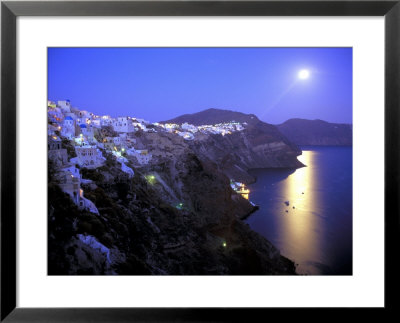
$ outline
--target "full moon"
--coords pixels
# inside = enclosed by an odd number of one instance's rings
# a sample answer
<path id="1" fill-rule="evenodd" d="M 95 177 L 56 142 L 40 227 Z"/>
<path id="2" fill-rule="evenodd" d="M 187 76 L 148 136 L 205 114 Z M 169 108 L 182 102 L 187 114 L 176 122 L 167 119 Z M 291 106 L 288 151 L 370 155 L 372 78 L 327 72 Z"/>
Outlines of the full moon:
<path id="1" fill-rule="evenodd" d="M 304 70 L 300 70 L 298 73 L 298 78 L 304 80 L 304 79 L 308 79 L 310 75 L 310 74 L 309 70 L 303 69 Z"/>

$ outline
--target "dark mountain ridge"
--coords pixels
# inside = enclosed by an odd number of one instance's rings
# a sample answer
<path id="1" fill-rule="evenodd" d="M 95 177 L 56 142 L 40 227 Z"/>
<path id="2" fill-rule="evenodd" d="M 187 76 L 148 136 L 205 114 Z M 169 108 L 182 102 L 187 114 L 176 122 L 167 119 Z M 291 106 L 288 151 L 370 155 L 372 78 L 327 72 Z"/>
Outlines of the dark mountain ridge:
<path id="1" fill-rule="evenodd" d="M 352 146 L 352 124 L 347 124 L 331 123 L 318 119 L 314 120 L 310 120 L 295 118 L 297 119 L 290 119 L 283 123 L 277 126 L 280 132 L 286 136 L 290 141 L 299 146 L 304 145 L 331 146 Z"/>

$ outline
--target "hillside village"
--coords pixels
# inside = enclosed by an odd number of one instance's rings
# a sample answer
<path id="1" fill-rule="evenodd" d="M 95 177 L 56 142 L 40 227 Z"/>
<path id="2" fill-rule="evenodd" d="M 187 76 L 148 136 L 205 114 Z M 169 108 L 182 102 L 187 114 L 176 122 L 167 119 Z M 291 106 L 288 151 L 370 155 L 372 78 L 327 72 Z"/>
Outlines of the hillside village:
<path id="1" fill-rule="evenodd" d="M 80 168 L 93 169 L 104 166 L 107 158 L 112 158 L 118 162 L 122 171 L 130 178 L 134 176 L 134 168 L 147 166 L 158 162 L 158 157 L 169 156 L 164 152 L 152 152 L 149 147 L 137 144 L 137 138 L 140 133 L 169 133 L 180 137 L 187 141 L 195 140 L 197 136 L 213 134 L 225 136 L 245 129 L 246 123 L 242 124 L 234 121 L 212 125 L 195 126 L 187 123 L 180 124 L 170 123 L 151 123 L 142 119 L 127 116 L 114 118 L 108 115 L 100 116 L 85 110 L 81 110 L 72 106 L 70 100 L 56 101 L 48 101 L 48 156 L 56 172 L 55 176 L 61 189 L 70 196 L 73 202 L 81 209 L 98 214 L 96 206 L 89 199 L 85 198 L 81 184 L 90 184 L 91 180 L 82 178 Z"/>
<path id="2" fill-rule="evenodd" d="M 166 121 L 155 123 L 129 116 L 118 117 L 102 116 L 72 106 L 69 100 L 53 102 L 48 100 L 48 115 L 49 273 L 54 274 L 233 274 L 253 273 L 291 274 L 295 271 L 293 263 L 281 255 L 271 243 L 251 230 L 242 220 L 258 207 L 249 200 L 249 191 L 242 182 L 249 183 L 247 169 L 265 165 L 278 166 L 294 165 L 297 152 L 288 145 L 280 145 L 280 151 L 275 146 L 283 140 L 272 126 L 255 123 L 251 115 L 247 119 L 236 122 L 241 115 L 227 117 L 223 123 L 220 118 L 211 124 Z"/>

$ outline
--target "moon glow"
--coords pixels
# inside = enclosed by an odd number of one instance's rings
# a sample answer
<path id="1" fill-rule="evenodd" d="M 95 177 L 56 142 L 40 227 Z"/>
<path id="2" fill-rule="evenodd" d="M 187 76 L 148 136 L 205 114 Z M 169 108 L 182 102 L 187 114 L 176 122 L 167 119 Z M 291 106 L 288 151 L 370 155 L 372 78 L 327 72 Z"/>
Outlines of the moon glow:
<path id="1" fill-rule="evenodd" d="M 310 74 L 309 70 L 303 69 L 304 70 L 300 70 L 298 73 L 298 78 L 302 80 L 308 79 L 310 75 Z"/>

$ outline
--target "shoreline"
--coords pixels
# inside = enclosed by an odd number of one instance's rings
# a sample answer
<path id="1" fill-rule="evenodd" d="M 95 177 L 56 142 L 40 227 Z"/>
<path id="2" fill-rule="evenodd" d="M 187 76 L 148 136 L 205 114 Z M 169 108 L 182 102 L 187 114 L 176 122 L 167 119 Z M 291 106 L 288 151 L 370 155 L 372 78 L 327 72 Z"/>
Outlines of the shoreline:
<path id="1" fill-rule="evenodd" d="M 260 207 L 259 205 L 255 205 L 251 211 L 241 217 L 240 216 L 240 220 L 244 220 L 251 216 L 254 213 L 261 208 Z"/>

